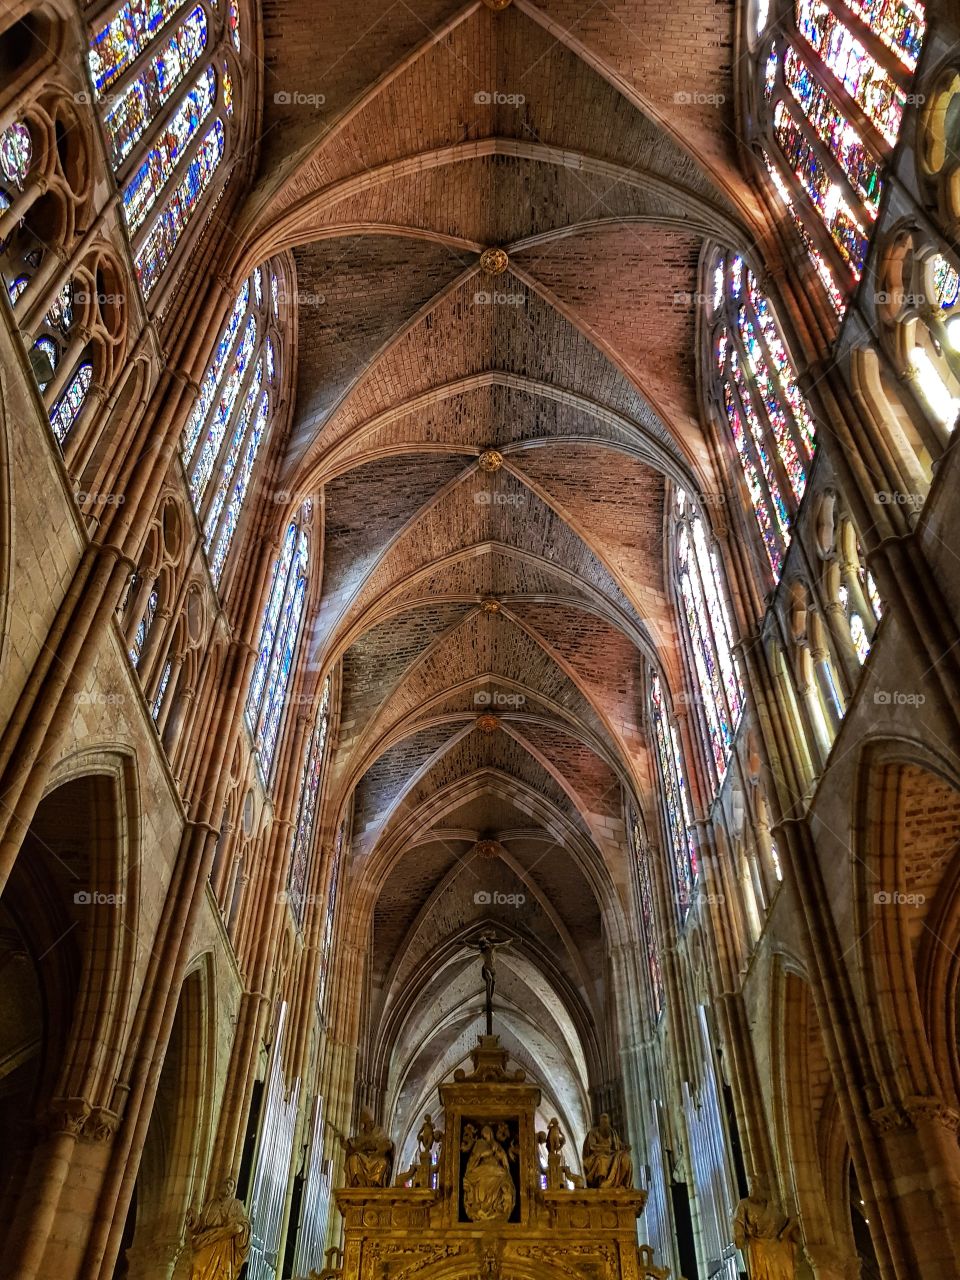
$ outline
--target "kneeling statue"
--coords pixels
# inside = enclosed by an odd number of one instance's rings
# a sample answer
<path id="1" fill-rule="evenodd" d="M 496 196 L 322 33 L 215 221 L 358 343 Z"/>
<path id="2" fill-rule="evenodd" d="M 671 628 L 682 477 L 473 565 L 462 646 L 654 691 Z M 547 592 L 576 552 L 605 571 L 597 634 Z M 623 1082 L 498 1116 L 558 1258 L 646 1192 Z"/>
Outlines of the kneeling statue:
<path id="1" fill-rule="evenodd" d="M 633 1188 L 633 1170 L 630 1148 L 622 1142 L 619 1135 L 612 1127 L 608 1113 L 602 1113 L 597 1125 L 588 1132 L 583 1147 L 583 1169 L 587 1187 L 591 1189 L 602 1189 Z"/>
<path id="2" fill-rule="evenodd" d="M 188 1213 L 187 1224 L 191 1254 L 191 1280 L 235 1280 L 246 1260 L 250 1246 L 250 1224 L 242 1203 L 235 1195 L 236 1181 L 229 1177 L 221 1185 L 219 1194 L 206 1202 L 198 1218 Z"/>

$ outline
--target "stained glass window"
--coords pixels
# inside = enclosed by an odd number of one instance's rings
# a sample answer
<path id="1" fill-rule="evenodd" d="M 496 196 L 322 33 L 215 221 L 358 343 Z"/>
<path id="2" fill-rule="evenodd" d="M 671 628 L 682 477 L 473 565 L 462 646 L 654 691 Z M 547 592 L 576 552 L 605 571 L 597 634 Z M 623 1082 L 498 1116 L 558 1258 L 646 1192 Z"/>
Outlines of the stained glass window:
<path id="1" fill-rule="evenodd" d="M 960 274 L 950 261 L 943 254 L 936 254 L 932 263 L 934 287 L 937 303 L 942 310 L 948 310 L 955 306 L 960 298 Z"/>
<path id="2" fill-rule="evenodd" d="M 650 864 L 650 853 L 643 835 L 642 827 L 637 813 L 631 809 L 630 822 L 632 848 L 637 875 L 641 922 L 653 1010 L 655 1020 L 659 1019 L 664 1007 L 665 999 L 664 986 L 656 933 L 654 901 Z"/>
<path id="3" fill-rule="evenodd" d="M 271 579 L 270 593 L 265 607 L 256 662 L 247 699 L 246 714 L 265 776 L 270 774 L 301 628 L 305 599 L 308 563 L 308 541 L 306 533 L 295 520 L 288 527 Z"/>
<path id="4" fill-rule="evenodd" d="M 240 512 L 246 495 L 257 454 L 267 426 L 269 413 L 269 399 L 265 392 L 261 398 L 252 432 L 248 437 L 241 467 L 237 473 L 215 548 L 210 555 L 211 571 L 215 582 L 219 584 L 228 553 L 239 521 Z M 209 537 L 213 545 L 213 532 Z"/>
<path id="5" fill-rule="evenodd" d="M 88 360 L 80 364 L 61 396 L 50 413 L 50 421 L 58 443 L 63 443 L 77 419 L 82 409 L 93 378 L 93 366 Z"/>
<path id="6" fill-rule="evenodd" d="M 871 219 L 877 216 L 881 191 L 880 163 L 868 149 L 851 123 L 838 109 L 797 52 L 792 48 L 787 48 L 784 59 L 784 80 L 806 118 L 822 141 L 826 143 L 860 198 Z"/>
<path id="7" fill-rule="evenodd" d="M 676 547 L 679 596 L 693 659 L 694 672 L 704 712 L 711 756 L 718 785 L 724 778 L 734 737 L 742 712 L 744 695 L 738 662 L 733 650 L 733 632 L 723 594 L 720 568 L 715 547 L 709 546 L 701 515 L 683 490 L 677 490 L 676 509 L 679 520 Z"/>
<path id="8" fill-rule="evenodd" d="M 201 384 L 200 393 L 183 435 L 182 456 L 188 474 L 191 496 L 204 530 L 204 545 L 214 582 L 219 585 L 260 449 L 269 430 L 272 404 L 270 386 L 275 368 L 274 342 L 265 332 L 270 319 L 262 282 L 262 268 L 258 268 L 242 285 Z M 255 286 L 260 272 L 261 288 Z"/>
<path id="9" fill-rule="evenodd" d="M 32 159 L 32 140 L 28 127 L 18 121 L 7 127 L 0 135 L 0 170 L 7 181 L 21 190 L 24 188 Z"/>
<path id="10" fill-rule="evenodd" d="M 245 281 L 240 291 L 227 324 L 224 329 L 213 359 L 205 375 L 198 400 L 185 429 L 182 455 L 185 465 L 189 465 L 207 415 L 211 406 L 236 334 L 247 308 L 249 296 L 249 281 Z"/>
<path id="11" fill-rule="evenodd" d="M 785 206 L 830 301 L 838 317 L 842 317 L 846 310 L 847 300 L 837 283 L 833 273 L 815 243 L 794 204 L 791 194 L 778 170 L 771 160 L 768 154 L 764 151 L 763 156 L 768 173 L 781 200 Z"/>
<path id="12" fill-rule="evenodd" d="M 26 289 L 29 283 L 29 276 L 22 275 L 15 278 L 8 287 L 8 295 L 12 304 L 15 304 L 18 299 Z"/>
<path id="13" fill-rule="evenodd" d="M 221 394 L 210 421 L 206 437 L 190 478 L 190 492 L 196 507 L 201 503 L 211 476 L 254 349 L 257 337 L 257 325 L 255 317 L 251 315 L 248 319 L 243 335 Z"/>
<path id="14" fill-rule="evenodd" d="M 118 95 L 104 117 L 111 165 L 116 172 L 151 125 L 159 109 L 168 102 L 187 73 L 202 55 L 207 43 L 207 21 L 203 9 L 197 6 L 187 16 L 169 40 L 149 62 L 143 72 Z"/>
<path id="15" fill-rule="evenodd" d="M 129 653 L 130 659 L 134 667 L 138 666 L 141 658 L 145 642 L 151 626 L 154 620 L 158 603 L 158 592 L 154 589 L 149 597 L 141 620 L 137 627 Z"/>
<path id="16" fill-rule="evenodd" d="M 926 27 L 923 5 L 914 0 L 845 0 L 846 4 L 903 63 L 911 71 L 915 70 L 921 50 Z"/>
<path id="17" fill-rule="evenodd" d="M 868 52 L 846 24 L 835 14 L 824 0 L 797 0 L 795 13 L 797 28 L 850 96 L 864 112 L 881 135 L 891 145 L 897 142 L 906 96 L 890 76 Z"/>
<path id="18" fill-rule="evenodd" d="M 665 824 L 674 870 L 677 895 L 678 913 L 682 922 L 689 911 L 698 874 L 697 856 L 691 830 L 692 825 L 681 753 L 675 725 L 667 716 L 659 675 L 652 673 L 650 700 L 652 719 L 664 808 Z"/>
<path id="19" fill-rule="evenodd" d="M 92 76 L 98 96 L 130 67 L 179 8 L 182 0 L 130 0 L 119 8 L 109 21 L 98 28 L 91 37 L 89 59 Z"/>
<path id="20" fill-rule="evenodd" d="M 297 817 L 293 832 L 288 880 L 288 896 L 299 924 L 303 921 L 306 888 L 314 840 L 314 830 L 328 734 L 330 713 L 331 679 L 328 675 L 323 685 L 314 728 L 307 744 L 301 778 Z"/>
<path id="21" fill-rule="evenodd" d="M 211 188 L 226 151 L 226 125 L 234 111 L 234 86 L 222 53 L 231 30 L 215 5 L 212 9 L 192 0 L 127 0 L 109 20 L 91 29 L 89 65 L 101 111 L 110 164 L 121 183 L 123 212 L 134 244 L 136 273 L 144 298 L 149 298 L 181 242 L 189 222 Z"/>
<path id="22" fill-rule="evenodd" d="M 797 374 L 771 305 L 753 273 L 736 254 L 727 265 L 725 303 L 720 311 L 716 342 L 719 396 L 774 580 L 778 582 L 791 536 L 792 518 L 804 494 L 816 442 L 816 425 L 799 385 Z"/>
<path id="23" fill-rule="evenodd" d="M 213 68 L 207 68 L 170 118 L 165 128 L 123 189 L 123 203 L 125 218 L 132 233 L 137 231 L 156 202 L 170 176 L 198 133 L 202 124 L 215 105 L 217 93 L 217 79 Z"/>
<path id="24" fill-rule="evenodd" d="M 168 659 L 164 667 L 161 678 L 151 711 L 152 718 L 156 721 L 160 714 L 172 671 L 172 661 Z"/>
<path id="25" fill-rule="evenodd" d="M 792 171 L 810 200 L 851 270 L 855 279 L 859 279 L 865 259 L 868 245 L 866 232 L 843 197 L 841 189 L 825 169 L 816 152 L 799 127 L 783 101 L 776 103 L 774 114 L 774 135 Z"/>
<path id="26" fill-rule="evenodd" d="M 171 257 L 191 217 L 209 186 L 224 154 L 225 137 L 223 123 L 217 119 L 202 141 L 198 150 L 180 181 L 169 197 L 136 256 L 135 265 L 138 279 L 145 297 L 149 297 Z"/>
<path id="27" fill-rule="evenodd" d="M 39 388 L 41 392 L 45 390 L 59 363 L 60 357 L 60 350 L 56 342 L 50 336 L 42 336 L 35 343 L 32 350 L 35 354 L 34 370 L 37 375 Z"/>
<path id="28" fill-rule="evenodd" d="M 783 40 L 764 42 L 756 55 L 767 122 L 762 127 L 772 140 L 776 161 L 764 150 L 763 157 L 769 175 L 798 232 L 837 314 L 842 317 L 851 288 L 860 279 L 869 247 L 870 228 L 878 213 L 883 184 L 883 167 L 900 133 L 911 72 L 915 69 L 925 30 L 924 8 L 917 0 L 794 0 L 794 31 Z M 842 287 L 838 287 L 831 262 L 841 270 Z M 863 116 L 871 123 L 864 133 L 857 123 Z M 879 38 L 889 54 L 873 41 Z"/>
<path id="29" fill-rule="evenodd" d="M 859 662 L 863 664 L 870 651 L 870 642 L 862 619 L 858 613 L 852 612 L 849 616 L 849 623 L 851 636 Z"/>
<path id="30" fill-rule="evenodd" d="M 46 315 L 46 321 L 52 327 L 57 328 L 66 336 L 73 323 L 74 316 L 73 305 L 73 283 L 68 280 L 64 284 L 52 303 Z"/>

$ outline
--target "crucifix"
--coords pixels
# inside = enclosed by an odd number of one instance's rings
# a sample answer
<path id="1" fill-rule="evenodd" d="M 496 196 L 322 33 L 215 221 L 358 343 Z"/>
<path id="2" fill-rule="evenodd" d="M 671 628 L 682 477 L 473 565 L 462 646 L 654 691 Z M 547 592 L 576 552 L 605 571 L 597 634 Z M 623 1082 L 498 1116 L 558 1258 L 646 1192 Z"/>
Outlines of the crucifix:
<path id="1" fill-rule="evenodd" d="M 479 950 L 482 961 L 481 973 L 484 981 L 485 991 L 486 1035 L 492 1036 L 493 995 L 496 983 L 496 972 L 495 963 L 496 951 L 512 945 L 513 939 L 502 939 L 484 933 L 472 945 Z"/>

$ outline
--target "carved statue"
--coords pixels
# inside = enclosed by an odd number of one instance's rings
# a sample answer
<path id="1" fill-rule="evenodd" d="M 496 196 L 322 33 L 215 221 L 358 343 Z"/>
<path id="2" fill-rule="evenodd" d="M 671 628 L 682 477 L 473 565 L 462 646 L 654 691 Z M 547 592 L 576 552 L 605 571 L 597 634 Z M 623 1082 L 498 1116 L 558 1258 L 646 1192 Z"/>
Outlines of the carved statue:
<path id="1" fill-rule="evenodd" d="M 434 1129 L 431 1115 L 427 1113 L 418 1134 L 418 1151 L 412 1166 L 397 1178 L 397 1185 L 410 1185 L 421 1188 L 430 1188 L 432 1184 L 433 1164 L 433 1149 L 443 1138 L 443 1133 Z"/>
<path id="2" fill-rule="evenodd" d="M 246 1260 L 250 1245 L 250 1224 L 242 1203 L 235 1195 L 236 1183 L 231 1177 L 222 1183 L 218 1194 L 207 1201 L 198 1218 L 188 1213 L 187 1225 L 191 1255 L 191 1280 L 235 1280 Z"/>
<path id="3" fill-rule="evenodd" d="M 470 1221 L 507 1221 L 513 1211 L 516 1193 L 506 1152 L 496 1140 L 491 1125 L 484 1125 L 472 1148 L 463 1177 L 464 1208 Z"/>
<path id="4" fill-rule="evenodd" d="M 583 1168 L 587 1187 L 593 1189 L 633 1188 L 633 1170 L 629 1147 L 622 1142 L 619 1135 L 612 1127 L 608 1114 L 602 1113 L 597 1125 L 588 1132 L 583 1145 Z"/>
<path id="5" fill-rule="evenodd" d="M 486 1035 L 492 1035 L 492 1020 L 493 998 L 496 982 L 496 969 L 495 965 L 496 951 L 512 945 L 512 939 L 502 939 L 484 933 L 479 937 L 474 945 L 479 949 L 482 961 L 481 973 L 484 981 L 485 991 Z"/>
<path id="6" fill-rule="evenodd" d="M 768 1197 L 764 1180 L 755 1177 L 750 1180 L 750 1194 L 738 1203 L 733 1224 L 735 1245 L 746 1255 L 750 1280 L 797 1280 L 797 1244 L 799 1237 L 799 1228 L 796 1219 L 787 1217 Z"/>
<path id="7" fill-rule="evenodd" d="M 558 1119 L 554 1117 L 548 1123 L 547 1132 L 538 1132 L 536 1136 L 539 1143 L 546 1146 L 547 1156 L 546 1177 L 547 1175 L 547 1190 L 565 1190 L 569 1181 L 576 1188 L 582 1188 L 585 1182 L 580 1176 L 572 1172 L 564 1161 L 562 1152 L 566 1139 L 560 1127 Z"/>
<path id="8" fill-rule="evenodd" d="M 366 1107 L 361 1110 L 358 1133 L 354 1137 L 346 1138 L 340 1136 L 340 1143 L 346 1153 L 345 1168 L 347 1187 L 386 1187 L 389 1183 L 393 1159 L 393 1143 L 384 1130 L 375 1123 L 372 1113 Z"/>

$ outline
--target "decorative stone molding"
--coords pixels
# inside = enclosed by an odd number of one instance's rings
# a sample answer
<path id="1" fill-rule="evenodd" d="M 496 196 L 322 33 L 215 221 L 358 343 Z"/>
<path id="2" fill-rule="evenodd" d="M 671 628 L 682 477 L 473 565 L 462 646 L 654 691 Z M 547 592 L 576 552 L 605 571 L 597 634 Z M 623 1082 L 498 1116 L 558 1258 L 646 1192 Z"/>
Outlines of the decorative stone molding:
<path id="1" fill-rule="evenodd" d="M 503 248 L 491 247 L 483 251 L 479 260 L 480 269 L 490 275 L 499 275 L 506 271 L 509 264 L 509 258 L 507 253 Z"/>

